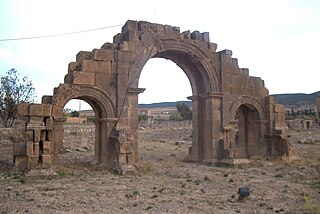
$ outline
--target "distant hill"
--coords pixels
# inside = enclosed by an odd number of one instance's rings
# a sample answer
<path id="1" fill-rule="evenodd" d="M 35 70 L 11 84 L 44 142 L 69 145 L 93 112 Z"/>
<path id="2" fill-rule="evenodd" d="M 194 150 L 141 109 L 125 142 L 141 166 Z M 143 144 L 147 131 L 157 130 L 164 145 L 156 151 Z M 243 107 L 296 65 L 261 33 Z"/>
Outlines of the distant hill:
<path id="1" fill-rule="evenodd" d="M 187 106 L 192 107 L 192 102 L 190 101 L 179 101 L 175 102 L 163 102 L 159 103 L 143 104 L 139 104 L 139 108 L 141 109 L 146 108 L 157 108 L 172 107 L 176 107 L 176 105 L 178 102 L 185 103 Z"/>
<path id="2" fill-rule="evenodd" d="M 316 105 L 316 100 L 317 96 L 320 96 L 320 91 L 309 94 L 302 93 L 286 94 L 272 94 L 273 97 L 274 95 L 278 103 L 285 105 L 283 106 L 297 105 L 312 104 Z M 143 109 L 144 108 L 157 108 L 172 107 L 176 107 L 176 102 L 162 102 L 158 103 L 144 104 L 139 104 L 139 108 Z M 182 102 L 186 104 L 190 107 L 192 107 L 192 102 L 190 101 L 179 101 L 177 102 Z"/>
<path id="3" fill-rule="evenodd" d="M 316 104 L 316 100 L 317 96 L 320 96 L 320 91 L 309 94 L 300 93 L 290 94 L 274 94 L 271 96 L 275 96 L 276 99 L 278 103 L 285 105 L 283 106 L 295 105 L 312 104 Z"/>

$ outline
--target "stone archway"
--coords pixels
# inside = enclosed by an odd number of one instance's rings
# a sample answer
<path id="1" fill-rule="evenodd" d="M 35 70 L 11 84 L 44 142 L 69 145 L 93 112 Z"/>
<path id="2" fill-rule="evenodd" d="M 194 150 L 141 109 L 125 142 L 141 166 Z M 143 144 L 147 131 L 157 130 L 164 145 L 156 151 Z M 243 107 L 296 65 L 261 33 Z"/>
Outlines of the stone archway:
<path id="1" fill-rule="evenodd" d="M 63 109 L 67 102 L 73 99 L 78 99 L 86 101 L 92 108 L 95 114 L 95 157 L 94 162 L 100 165 L 106 165 L 113 162 L 108 160 L 114 159 L 113 155 L 116 155 L 115 150 L 110 144 L 108 137 L 111 133 L 114 127 L 116 122 L 115 115 L 115 109 L 109 96 L 105 92 L 98 88 L 91 86 L 84 86 L 80 87 L 75 85 L 62 84 L 57 88 L 55 89 L 55 93 L 51 99 L 51 103 L 53 104 L 56 109 L 56 113 L 55 118 L 62 118 L 62 113 Z M 63 147 L 63 141 L 60 141 L 61 138 L 55 142 L 57 152 L 54 154 L 56 155 L 60 154 Z M 64 129 L 60 128 L 55 135 L 59 136 L 63 136 L 63 130 Z M 61 127 L 61 124 L 56 124 Z M 64 121 L 62 119 L 57 121 Z"/>
<path id="2" fill-rule="evenodd" d="M 79 98 L 84 100 L 91 104 L 95 110 L 98 119 L 96 135 L 96 154 L 97 162 L 109 169 L 125 168 L 138 162 L 139 158 L 138 149 L 139 141 L 137 132 L 138 128 L 138 94 L 145 90 L 138 87 L 139 78 L 143 67 L 150 58 L 163 58 L 171 60 L 179 66 L 189 78 L 193 94 L 188 98 L 192 100 L 193 118 L 193 140 L 188 157 L 190 161 L 210 163 L 233 157 L 230 141 L 232 133 L 232 125 L 236 114 L 239 109 L 244 118 L 259 118 L 261 126 L 261 140 L 268 148 L 268 155 L 289 155 L 284 108 L 275 101 L 268 93 L 261 78 L 249 76 L 249 69 L 239 68 L 237 59 L 233 58 L 231 50 L 216 51 L 217 45 L 210 42 L 209 33 L 196 31 L 192 32 L 188 31 L 183 32 L 177 27 L 146 22 L 128 21 L 122 28 L 122 32 L 114 36 L 112 43 L 104 43 L 101 48 L 90 51 L 80 51 L 76 57 L 76 61 L 69 64 L 68 71 L 63 84 L 56 88 L 53 96 L 44 96 L 41 104 L 23 104 L 19 106 L 17 125 L 27 140 L 17 140 L 14 149 L 15 164 L 18 169 L 34 168 L 39 166 L 39 157 L 42 161 L 41 166 L 48 167 L 58 158 L 63 137 L 63 127 L 62 110 L 64 106 L 70 99 Z M 39 150 L 38 143 L 45 145 L 46 149 Z M 247 136 L 251 136 L 253 132 L 248 129 Z M 246 115 L 253 109 L 256 113 Z"/>
<path id="3" fill-rule="evenodd" d="M 150 58 L 162 58 L 173 61 L 175 63 L 181 68 L 189 79 L 193 94 L 188 98 L 192 100 L 193 118 L 192 122 L 193 130 L 193 136 L 192 147 L 189 154 L 189 160 L 194 161 L 211 161 L 213 157 L 212 151 L 215 146 L 212 141 L 215 136 L 217 139 L 219 134 L 216 131 L 219 127 L 212 128 L 211 120 L 209 125 L 205 119 L 205 118 L 213 116 L 211 110 L 214 105 L 220 105 L 219 101 L 222 99 L 218 96 L 209 96 L 209 94 L 218 93 L 221 87 L 216 72 L 207 72 L 208 70 L 212 71 L 216 71 L 213 65 L 206 60 L 206 59 L 211 57 L 212 48 L 206 52 L 202 50 L 197 46 L 193 44 L 186 44 L 182 42 L 174 42 L 170 39 L 164 39 L 160 42 L 156 42 L 144 48 L 137 54 L 140 56 L 135 59 L 129 74 L 129 86 L 132 88 L 137 88 L 140 75 L 143 67 Z M 214 103 L 212 99 L 218 99 L 218 103 Z M 132 103 L 128 105 L 134 106 L 138 103 Z"/>
<path id="4" fill-rule="evenodd" d="M 260 151 L 262 146 L 261 137 L 262 133 L 261 132 L 261 124 L 259 114 L 257 110 L 253 106 L 249 105 L 242 104 L 237 111 L 235 119 L 237 122 L 237 132 L 235 138 L 235 147 L 240 152 L 234 157 L 239 158 L 248 158 L 260 155 Z"/>

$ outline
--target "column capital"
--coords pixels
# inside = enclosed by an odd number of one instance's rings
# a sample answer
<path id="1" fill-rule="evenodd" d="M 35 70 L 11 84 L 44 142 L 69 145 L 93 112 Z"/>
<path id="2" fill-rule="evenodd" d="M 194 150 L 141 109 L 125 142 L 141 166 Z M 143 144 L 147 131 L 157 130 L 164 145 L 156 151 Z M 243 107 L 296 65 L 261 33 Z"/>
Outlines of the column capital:
<path id="1" fill-rule="evenodd" d="M 187 99 L 193 101 L 197 100 L 201 97 L 200 96 L 196 96 L 192 95 L 194 96 L 188 96 Z"/>
<path id="2" fill-rule="evenodd" d="M 128 93 L 137 94 L 143 93 L 145 90 L 145 88 L 128 88 Z"/>

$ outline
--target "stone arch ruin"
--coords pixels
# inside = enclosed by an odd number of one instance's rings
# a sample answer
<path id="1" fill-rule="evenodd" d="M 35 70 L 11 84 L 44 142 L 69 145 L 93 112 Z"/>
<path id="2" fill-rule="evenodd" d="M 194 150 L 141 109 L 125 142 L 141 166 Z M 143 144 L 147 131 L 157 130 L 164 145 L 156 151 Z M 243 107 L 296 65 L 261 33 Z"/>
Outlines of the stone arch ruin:
<path id="1" fill-rule="evenodd" d="M 193 131 L 193 138 L 192 145 L 189 151 L 188 160 L 196 162 L 211 163 L 219 161 L 260 156 L 288 156 L 290 152 L 284 108 L 280 105 L 270 96 L 261 78 L 249 76 L 249 69 L 239 68 L 237 59 L 233 58 L 231 50 L 216 51 L 217 45 L 209 41 L 209 33 L 192 32 L 188 31 L 180 32 L 179 28 L 166 25 L 156 24 L 143 21 L 127 21 L 122 28 L 122 32 L 114 36 L 113 43 L 105 43 L 101 48 L 90 51 L 81 51 L 77 54 L 75 62 L 71 62 L 63 83 L 54 89 L 53 96 L 43 96 L 41 104 L 20 104 L 18 111 L 18 118 L 16 122 L 16 131 L 20 133 L 14 140 L 14 159 L 16 168 L 21 170 L 42 167 L 49 167 L 58 162 L 63 146 L 63 126 L 64 120 L 62 116 L 63 107 L 71 99 L 77 98 L 87 101 L 93 108 L 96 115 L 96 131 L 95 156 L 97 164 L 111 170 L 135 165 L 139 161 L 138 146 L 138 94 L 145 90 L 138 87 L 139 78 L 142 70 L 147 61 L 152 58 L 164 58 L 175 62 L 188 76 L 192 90 L 192 94 L 189 98 L 192 102 L 193 117 L 192 121 Z"/>

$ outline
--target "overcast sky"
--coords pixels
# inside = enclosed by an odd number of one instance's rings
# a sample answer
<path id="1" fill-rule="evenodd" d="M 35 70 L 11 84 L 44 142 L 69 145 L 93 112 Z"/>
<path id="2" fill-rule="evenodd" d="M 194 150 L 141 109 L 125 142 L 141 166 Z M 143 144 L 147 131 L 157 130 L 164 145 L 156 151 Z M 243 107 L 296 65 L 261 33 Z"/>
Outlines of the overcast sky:
<path id="1" fill-rule="evenodd" d="M 137 1 L 128 0 L 116 1 L 46 0 L 0 0 L 0 40 L 6 39 L 56 34 L 120 25 L 116 27 L 84 33 L 64 36 L 36 39 L 8 41 L 0 41 L 0 74 L 3 75 L 8 69 L 15 68 L 24 76 L 28 75 L 33 82 L 38 96 L 37 101 L 44 95 L 52 95 L 53 89 L 63 82 L 64 77 L 67 72 L 69 62 L 75 61 L 76 54 L 82 50 L 90 51 L 96 48 L 100 48 L 105 42 L 112 42 L 112 37 L 121 31 L 121 27 L 128 19 L 135 20 L 141 20 L 176 26 L 180 27 L 181 32 L 187 30 L 205 32 L 209 32 L 211 42 L 218 44 L 218 50 L 229 49 L 233 51 L 233 57 L 238 58 L 240 68 L 249 68 L 250 76 L 258 76 L 263 79 L 271 94 L 284 93 L 310 93 L 320 90 L 320 53 L 320 0 L 270 0 L 266 1 L 252 0 L 242 0 L 174 1 L 170 0 L 153 1 L 149 0 Z M 191 87 L 185 74 L 173 62 L 162 59 L 151 59 L 144 67 L 139 83 L 139 87 L 147 88 L 145 92 L 139 96 L 139 103 L 149 103 L 167 101 L 186 100 L 186 97 L 191 95 Z"/>

